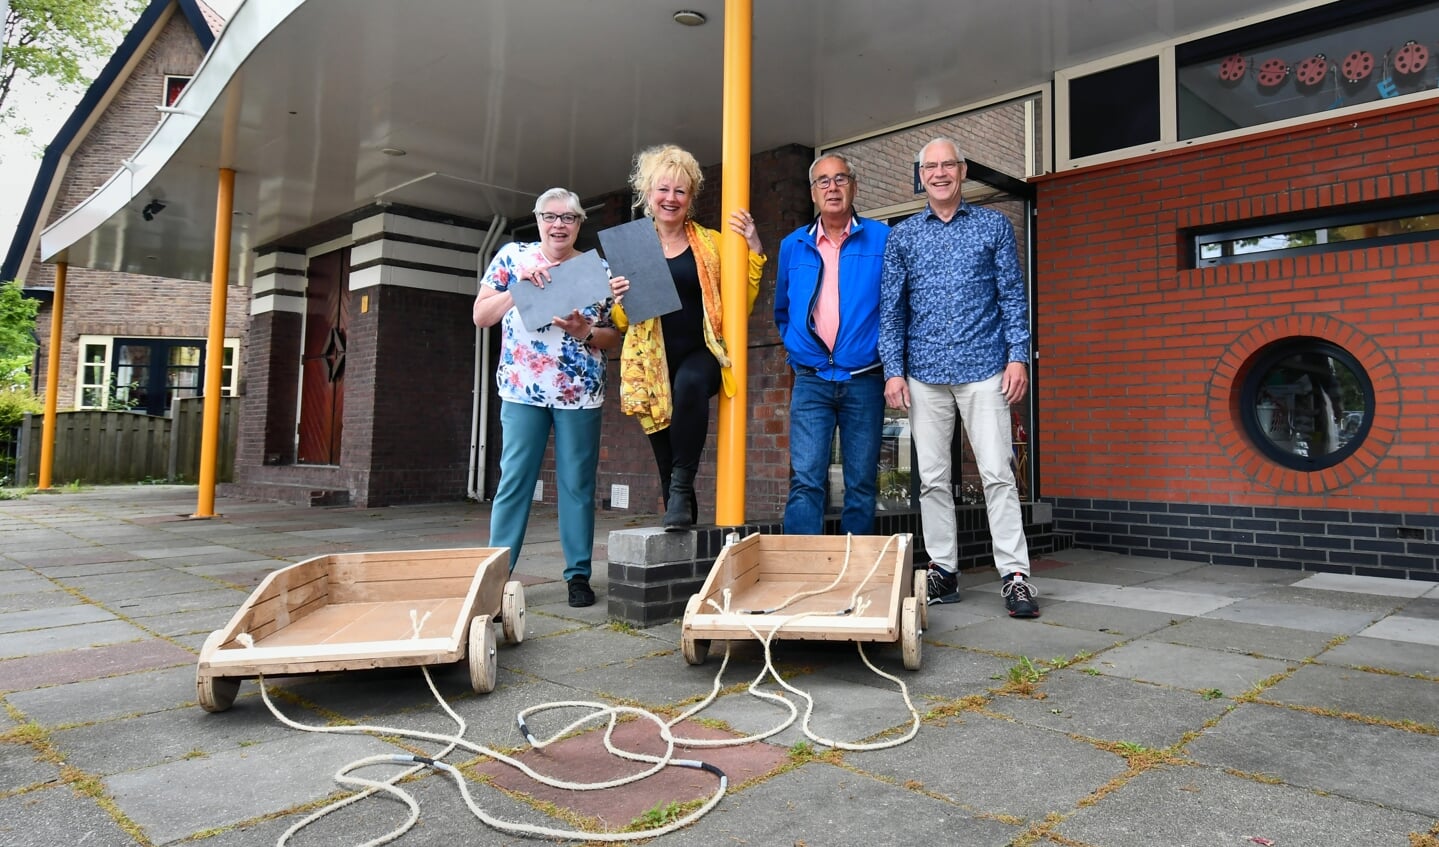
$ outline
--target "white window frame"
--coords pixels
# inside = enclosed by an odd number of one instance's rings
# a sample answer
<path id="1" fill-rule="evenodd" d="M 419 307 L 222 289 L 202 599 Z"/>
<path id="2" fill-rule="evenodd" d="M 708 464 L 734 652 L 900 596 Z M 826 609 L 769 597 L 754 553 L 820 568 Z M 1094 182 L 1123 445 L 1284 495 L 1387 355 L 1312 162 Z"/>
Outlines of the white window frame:
<path id="1" fill-rule="evenodd" d="M 175 104 L 166 102 L 167 97 L 173 80 L 184 80 L 187 87 L 189 82 L 193 80 L 193 75 L 175 74 L 165 74 L 163 78 L 160 107 L 163 108 L 175 108 Z M 184 89 L 183 87 L 181 93 L 176 99 L 177 103 L 184 95 Z"/>
<path id="2" fill-rule="evenodd" d="M 1439 100 L 1439 89 L 1407 95 L 1401 98 L 1344 106 L 1317 114 L 1294 117 L 1192 139 L 1180 140 L 1178 136 L 1176 46 L 1326 5 L 1334 0 L 1308 0 L 1266 13 L 1239 19 L 1228 24 L 1186 34 L 1180 37 L 1057 71 L 1054 80 L 1054 150 L 1056 171 L 1062 171 L 1109 163 L 1155 153 L 1277 131 L 1292 127 L 1341 119 L 1394 107 L 1396 101 L 1407 105 L 1432 100 Z M 1160 137 L 1158 141 L 1074 159 L 1069 156 L 1070 118 L 1069 85 L 1072 79 L 1152 57 L 1158 57 L 1160 78 Z"/>
<path id="3" fill-rule="evenodd" d="M 73 403 L 75 410 L 102 409 L 105 405 L 85 405 L 84 400 L 85 389 L 95 387 L 93 383 L 85 383 L 85 369 L 88 363 L 84 360 L 86 347 L 93 345 L 102 347 L 104 355 L 102 360 L 103 376 L 100 396 L 108 401 L 113 375 L 113 355 L 115 339 L 120 337 L 144 340 L 160 340 L 171 341 L 180 340 L 184 337 L 126 335 L 80 335 L 77 346 L 77 364 Z M 224 340 L 224 350 L 230 354 L 233 365 L 228 368 L 224 367 L 222 358 L 222 378 L 221 395 L 227 397 L 236 396 L 239 382 L 240 362 L 240 339 L 228 337 Z M 205 339 L 194 339 L 205 343 Z"/>

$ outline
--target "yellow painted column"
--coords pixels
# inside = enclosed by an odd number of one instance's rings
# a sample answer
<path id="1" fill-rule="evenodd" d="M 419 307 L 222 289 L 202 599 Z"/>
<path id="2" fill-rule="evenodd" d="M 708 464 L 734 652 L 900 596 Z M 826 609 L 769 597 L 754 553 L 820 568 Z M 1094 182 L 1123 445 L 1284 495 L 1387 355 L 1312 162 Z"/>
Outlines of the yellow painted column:
<path id="1" fill-rule="evenodd" d="M 218 464 L 219 434 L 222 406 L 222 373 L 226 318 L 235 171 L 229 168 L 220 168 L 219 172 L 214 243 L 213 248 L 209 330 L 207 339 L 201 450 L 199 469 L 197 510 L 192 517 L 201 518 L 214 517 L 215 490 Z"/>
<path id="2" fill-rule="evenodd" d="M 747 439 L 748 248 L 744 238 L 728 228 L 729 216 L 740 207 L 749 208 L 752 65 L 752 0 L 725 0 L 723 99 L 722 205 L 720 218 L 723 321 L 725 341 L 737 387 L 734 398 L 720 394 L 717 449 L 716 524 L 735 527 L 745 522 L 745 459 Z"/>
<path id="3" fill-rule="evenodd" d="M 68 264 L 62 261 L 55 266 L 55 289 L 52 304 L 51 329 L 50 328 L 40 463 L 37 488 L 43 490 L 51 488 L 56 436 L 59 374 L 63 319 Z"/>

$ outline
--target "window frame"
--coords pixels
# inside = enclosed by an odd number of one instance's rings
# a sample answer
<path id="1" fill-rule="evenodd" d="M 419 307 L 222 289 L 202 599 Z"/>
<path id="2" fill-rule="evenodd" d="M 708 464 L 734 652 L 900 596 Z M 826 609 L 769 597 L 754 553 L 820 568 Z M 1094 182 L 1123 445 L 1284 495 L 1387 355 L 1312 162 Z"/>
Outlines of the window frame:
<path id="1" fill-rule="evenodd" d="M 1377 399 L 1372 378 L 1355 355 L 1333 341 L 1309 336 L 1294 336 L 1271 343 L 1255 353 L 1239 387 L 1239 415 L 1241 427 L 1254 449 L 1267 459 L 1285 468 L 1305 472 L 1318 472 L 1342 463 L 1355 453 L 1364 443 L 1373 426 L 1377 407 Z M 1264 378 L 1281 363 L 1299 353 L 1319 353 L 1339 361 L 1354 374 L 1364 401 L 1363 416 L 1356 431 L 1342 447 L 1318 457 L 1301 455 L 1279 448 L 1258 420 L 1259 393 L 1265 389 Z"/>
<path id="2" fill-rule="evenodd" d="M 204 357 L 208 339 L 180 337 L 122 335 L 87 335 L 79 336 L 77 344 L 77 366 L 72 408 L 79 410 L 101 410 L 107 407 L 115 374 L 115 344 L 117 340 L 144 342 L 148 341 L 163 342 L 168 345 L 200 346 Z M 227 336 L 224 340 L 221 364 L 222 385 L 220 394 L 225 397 L 235 397 L 238 391 L 240 338 Z M 98 364 L 103 368 L 103 382 L 98 386 L 86 380 L 85 368 Z M 100 347 L 104 352 L 101 362 L 87 362 L 85 357 L 86 349 L 91 346 Z M 102 401 L 99 405 L 86 403 L 85 390 L 99 387 Z M 203 368 L 201 374 L 201 390 L 203 394 Z M 231 364 L 224 364 L 227 357 Z"/>
<path id="3" fill-rule="evenodd" d="M 1430 215 L 1439 216 L 1439 194 L 1397 202 L 1370 203 L 1325 210 L 1322 214 L 1307 216 L 1286 216 L 1241 222 L 1236 226 L 1205 228 L 1187 231 L 1185 239 L 1189 268 L 1197 269 L 1359 249 L 1385 245 L 1418 242 L 1439 239 L 1439 229 L 1396 233 L 1353 239 L 1203 258 L 1202 253 L 1204 246 L 1303 231 L 1351 226 Z"/>

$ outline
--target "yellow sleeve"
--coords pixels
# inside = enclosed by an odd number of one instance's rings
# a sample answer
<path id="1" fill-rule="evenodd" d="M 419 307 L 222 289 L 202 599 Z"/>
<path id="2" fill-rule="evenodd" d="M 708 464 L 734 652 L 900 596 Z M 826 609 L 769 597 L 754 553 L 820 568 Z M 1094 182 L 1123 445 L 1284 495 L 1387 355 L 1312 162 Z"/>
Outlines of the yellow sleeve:
<path id="1" fill-rule="evenodd" d="M 616 329 L 622 332 L 626 332 L 629 325 L 627 315 L 621 303 L 615 303 L 611 311 L 611 319 Z"/>
<path id="2" fill-rule="evenodd" d="M 751 315 L 760 290 L 760 283 L 767 258 L 765 254 L 748 253 L 748 282 L 747 313 Z"/>

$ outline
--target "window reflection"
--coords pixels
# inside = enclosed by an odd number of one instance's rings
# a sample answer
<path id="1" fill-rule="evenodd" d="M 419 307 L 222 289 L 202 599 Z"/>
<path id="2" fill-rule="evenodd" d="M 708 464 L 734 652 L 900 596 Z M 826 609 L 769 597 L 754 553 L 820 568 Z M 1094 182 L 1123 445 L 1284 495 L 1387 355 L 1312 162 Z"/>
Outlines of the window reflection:
<path id="1" fill-rule="evenodd" d="M 1331 466 L 1350 454 L 1367 432 L 1373 409 L 1372 386 L 1352 357 L 1332 345 L 1317 342 L 1312 345 L 1293 345 L 1257 368 L 1248 384 L 1254 395 L 1247 422 L 1261 450 L 1291 466 L 1313 469 Z"/>

